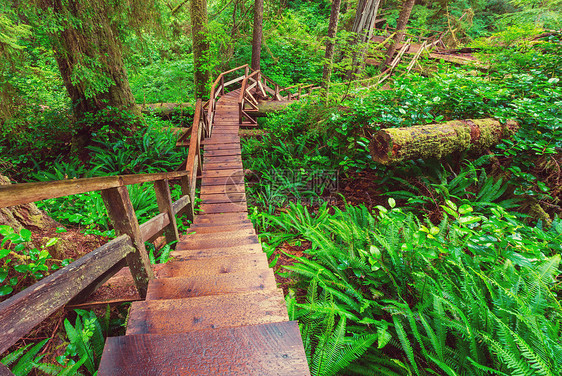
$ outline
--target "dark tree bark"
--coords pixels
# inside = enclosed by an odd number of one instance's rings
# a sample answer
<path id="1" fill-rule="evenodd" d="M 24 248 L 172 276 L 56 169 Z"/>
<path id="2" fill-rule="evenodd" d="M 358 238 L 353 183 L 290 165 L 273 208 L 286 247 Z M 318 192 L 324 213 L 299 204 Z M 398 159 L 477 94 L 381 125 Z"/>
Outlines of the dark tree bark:
<path id="1" fill-rule="evenodd" d="M 42 9 L 47 12 L 52 12 L 53 17 L 50 21 L 56 24 L 61 30 L 50 34 L 58 66 L 64 83 L 72 102 L 76 123 L 73 139 L 73 150 L 82 150 L 89 140 L 92 130 L 92 116 L 109 107 L 130 112 L 140 117 L 140 110 L 137 106 L 129 85 L 127 73 L 124 66 L 121 43 L 118 36 L 117 26 L 113 20 L 113 9 L 102 0 L 39 0 Z M 114 118 L 110 123 L 116 127 L 122 125 L 121 121 Z"/>
<path id="2" fill-rule="evenodd" d="M 194 67 L 195 98 L 201 98 L 207 94 L 207 84 L 209 80 L 210 74 L 207 64 L 207 54 L 209 50 L 209 44 L 207 40 L 208 25 L 207 12 L 207 4 L 206 0 L 191 0 L 191 9 L 192 35 L 193 45 Z"/>
<path id="3" fill-rule="evenodd" d="M 416 0 L 404 0 L 397 22 L 396 33 L 386 53 L 385 61 L 381 66 L 381 71 L 385 70 L 387 66 L 391 64 L 392 60 L 397 48 L 398 44 L 402 42 L 404 38 L 407 24 L 412 10 Z"/>
<path id="4" fill-rule="evenodd" d="M 332 71 L 333 59 L 335 43 L 335 39 L 337 32 L 339 16 L 340 10 L 341 0 L 333 0 L 331 8 L 331 12 L 326 43 L 325 59 L 323 71 L 323 84 L 324 89 L 328 89 Z"/>
<path id="5" fill-rule="evenodd" d="M 252 51 L 251 68 L 254 70 L 260 70 L 261 49 L 263 34 L 263 22 L 264 0 L 255 0 L 254 11 L 253 39 L 252 46 Z"/>
<path id="6" fill-rule="evenodd" d="M 352 66 L 348 73 L 348 79 L 353 79 L 353 76 L 360 73 L 364 66 L 365 55 L 367 51 L 369 41 L 372 38 L 375 21 L 380 3 L 380 0 L 359 0 L 357 6 L 352 32 L 356 32 L 357 36 L 355 40 L 355 44 L 364 44 L 358 52 L 354 54 L 353 59 Z"/>

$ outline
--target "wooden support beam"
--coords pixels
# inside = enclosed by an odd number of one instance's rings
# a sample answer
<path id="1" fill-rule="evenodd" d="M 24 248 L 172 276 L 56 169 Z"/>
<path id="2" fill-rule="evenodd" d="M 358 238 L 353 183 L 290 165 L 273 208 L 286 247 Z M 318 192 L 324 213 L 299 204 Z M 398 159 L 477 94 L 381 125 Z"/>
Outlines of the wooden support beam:
<path id="1" fill-rule="evenodd" d="M 118 187 L 104 190 L 101 193 L 107 210 L 117 234 L 126 234 L 131 238 L 135 251 L 127 255 L 127 261 L 139 294 L 143 300 L 146 296 L 147 290 L 149 280 L 154 277 L 151 265 L 147 254 L 139 225 L 126 187 Z"/>
<path id="2" fill-rule="evenodd" d="M 164 233 L 167 244 L 173 244 L 173 248 L 175 248 L 175 244 L 179 241 L 179 235 L 176 220 L 176 214 L 174 210 L 169 187 L 169 184 L 167 180 L 154 182 L 154 187 L 159 210 L 162 213 L 167 213 L 169 218 L 169 223 L 164 229 Z"/>

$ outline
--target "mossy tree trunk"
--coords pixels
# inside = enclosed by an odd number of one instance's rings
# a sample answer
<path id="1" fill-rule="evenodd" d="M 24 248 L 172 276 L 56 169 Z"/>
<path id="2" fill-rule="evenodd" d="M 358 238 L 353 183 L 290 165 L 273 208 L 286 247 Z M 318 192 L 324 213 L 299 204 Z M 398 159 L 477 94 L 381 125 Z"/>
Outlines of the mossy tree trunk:
<path id="1" fill-rule="evenodd" d="M 207 12 L 207 4 L 206 0 L 191 0 L 190 8 L 191 14 L 193 48 L 194 64 L 194 72 L 195 98 L 201 98 L 207 94 L 207 85 L 210 75 L 208 63 L 208 59 L 209 44 L 207 40 L 208 25 Z"/>
<path id="2" fill-rule="evenodd" d="M 252 49 L 251 68 L 254 70 L 260 70 L 261 53 L 261 49 L 263 36 L 263 20 L 264 4 L 264 0 L 255 0 L 254 7 L 254 17 L 253 34 Z"/>
<path id="3" fill-rule="evenodd" d="M 398 17 L 396 31 L 391 43 L 390 44 L 385 55 L 385 60 L 381 66 L 381 71 L 384 71 L 391 63 L 394 55 L 396 51 L 397 47 L 403 40 L 405 35 L 406 29 L 407 24 L 412 10 L 416 0 L 403 0 L 402 7 Z"/>
<path id="4" fill-rule="evenodd" d="M 328 29 L 326 44 L 325 58 L 323 72 L 323 81 L 322 85 L 327 92 L 328 89 L 332 71 L 333 60 L 335 44 L 335 39 L 337 32 L 339 16 L 340 12 L 341 0 L 333 0 L 332 2 L 330 19 Z"/>
<path id="5" fill-rule="evenodd" d="M 509 121 L 504 125 L 493 119 L 476 119 L 472 120 L 456 120 L 443 123 L 401 128 L 382 129 L 375 134 L 370 143 L 370 150 L 374 161 L 384 164 L 390 164 L 418 158 L 441 158 L 454 152 L 465 151 L 483 151 L 498 143 L 503 139 L 513 134 L 518 128 L 517 122 Z"/>
<path id="6" fill-rule="evenodd" d="M 130 88 L 127 74 L 124 64 L 118 26 L 114 20 L 115 9 L 103 0 L 38 0 L 46 20 L 56 31 L 49 34 L 54 50 L 57 63 L 64 83 L 72 102 L 76 123 L 73 138 L 73 150 L 82 150 L 89 141 L 93 128 L 106 121 L 111 126 L 119 127 L 130 121 L 130 115 L 123 116 L 115 112 L 101 120 L 99 116 L 104 110 L 111 108 L 140 116 L 140 109 L 136 106 L 134 97 Z"/>

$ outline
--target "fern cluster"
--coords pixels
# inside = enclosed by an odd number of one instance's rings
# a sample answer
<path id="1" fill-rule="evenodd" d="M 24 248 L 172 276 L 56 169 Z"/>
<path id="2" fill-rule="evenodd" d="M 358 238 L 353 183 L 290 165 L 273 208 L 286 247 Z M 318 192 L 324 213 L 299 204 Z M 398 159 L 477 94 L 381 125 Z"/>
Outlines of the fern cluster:
<path id="1" fill-rule="evenodd" d="M 290 237 L 311 241 L 308 255 L 287 268 L 309 290 L 305 299 L 289 298 L 290 313 L 300 321 L 314 375 L 344 374 L 349 375 L 562 375 L 562 307 L 559 302 L 560 244 L 562 221 L 556 220 L 548 230 L 540 225 L 530 227 L 497 205 L 458 205 L 444 199 L 444 218 L 438 225 L 396 207 L 394 200 L 390 199 L 390 210 L 381 206 L 373 214 L 364 207 L 347 207 L 330 214 L 326 206 L 313 213 L 300 204 L 292 204 L 288 211 L 270 219 L 283 231 L 285 241 Z M 356 359 L 344 367 L 339 359 Z M 335 357 L 337 346 L 346 356 Z M 338 341 L 350 344 L 345 351 Z"/>

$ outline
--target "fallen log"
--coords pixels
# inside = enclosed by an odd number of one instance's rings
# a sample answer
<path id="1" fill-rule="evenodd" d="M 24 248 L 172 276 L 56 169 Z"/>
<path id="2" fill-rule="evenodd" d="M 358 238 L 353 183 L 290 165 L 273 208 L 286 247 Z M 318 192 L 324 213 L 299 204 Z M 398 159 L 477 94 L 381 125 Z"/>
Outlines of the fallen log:
<path id="1" fill-rule="evenodd" d="M 295 100 L 283 100 L 281 101 L 262 101 L 258 102 L 257 110 L 250 110 L 255 116 L 260 117 L 266 116 L 267 114 L 285 110 L 291 104 L 295 103 Z"/>
<path id="2" fill-rule="evenodd" d="M 397 163 L 405 160 L 431 158 L 441 158 L 454 152 L 463 151 L 471 151 L 475 152 L 482 151 L 498 143 L 504 138 L 509 137 L 515 133 L 519 125 L 513 121 L 508 121 L 505 125 L 494 119 L 487 118 L 485 119 L 461 120 L 449 121 L 444 123 L 400 128 L 381 129 L 373 137 L 370 144 L 370 150 L 374 161 L 383 164 Z"/>
<path id="3" fill-rule="evenodd" d="M 163 118 L 169 119 L 173 116 L 192 116 L 194 109 L 194 105 L 190 103 L 155 103 L 151 104 L 147 104 L 141 105 L 141 112 L 144 114 L 154 114 L 159 116 Z"/>

